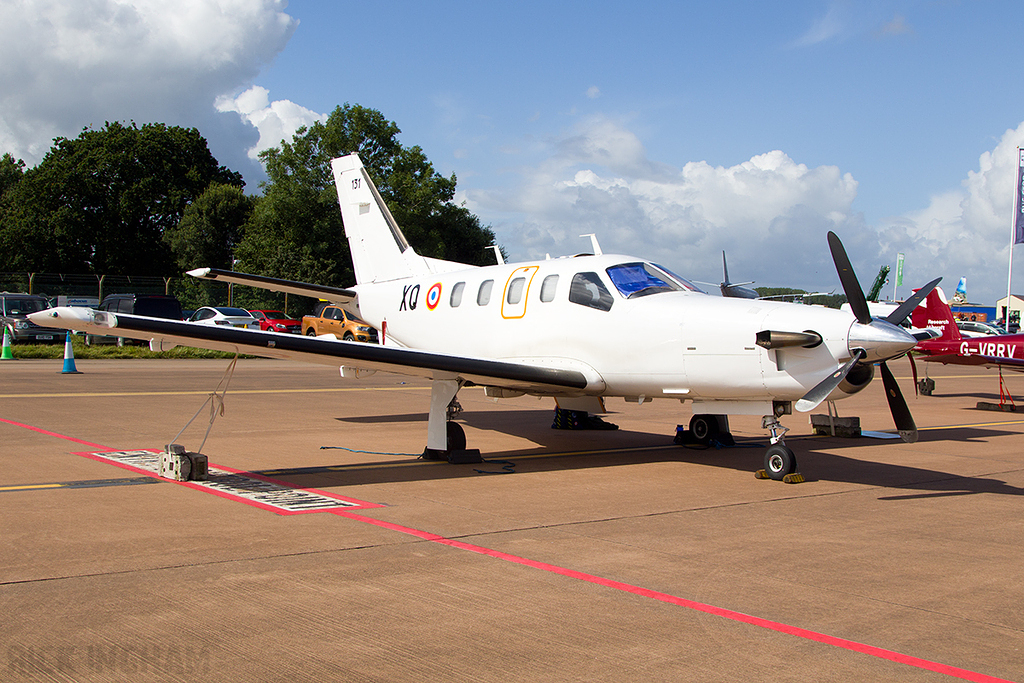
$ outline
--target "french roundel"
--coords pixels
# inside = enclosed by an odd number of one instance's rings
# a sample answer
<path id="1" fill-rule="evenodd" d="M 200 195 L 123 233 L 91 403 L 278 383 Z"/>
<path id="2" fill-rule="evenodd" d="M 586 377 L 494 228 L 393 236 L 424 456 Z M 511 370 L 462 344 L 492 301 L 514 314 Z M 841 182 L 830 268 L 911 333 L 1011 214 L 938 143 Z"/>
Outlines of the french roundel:
<path id="1" fill-rule="evenodd" d="M 429 310 L 434 310 L 437 306 L 440 300 L 441 294 L 441 283 L 434 283 L 428 291 L 426 297 L 426 304 Z"/>

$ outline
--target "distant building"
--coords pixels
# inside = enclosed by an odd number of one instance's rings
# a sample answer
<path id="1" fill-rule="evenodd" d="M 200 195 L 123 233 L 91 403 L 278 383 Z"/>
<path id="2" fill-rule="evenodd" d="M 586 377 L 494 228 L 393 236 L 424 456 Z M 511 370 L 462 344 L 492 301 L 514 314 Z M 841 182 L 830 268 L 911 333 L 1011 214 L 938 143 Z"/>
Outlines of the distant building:
<path id="1" fill-rule="evenodd" d="M 1021 312 L 1024 308 L 1024 296 L 1018 295 L 1010 295 L 1009 314 L 1007 324 L 1020 324 Z M 997 301 L 996 308 L 998 318 L 1002 319 L 1006 317 L 1007 307 L 1007 297 L 1003 297 Z"/>

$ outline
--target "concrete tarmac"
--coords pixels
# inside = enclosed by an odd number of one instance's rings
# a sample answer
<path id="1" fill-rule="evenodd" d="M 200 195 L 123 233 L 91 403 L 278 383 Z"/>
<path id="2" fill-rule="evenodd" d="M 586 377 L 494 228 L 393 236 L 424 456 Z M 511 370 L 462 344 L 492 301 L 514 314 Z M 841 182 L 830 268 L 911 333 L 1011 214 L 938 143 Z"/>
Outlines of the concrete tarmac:
<path id="1" fill-rule="evenodd" d="M 167 444 L 196 416 L 177 441 L 195 452 L 210 424 L 209 394 L 227 378 L 228 361 L 75 361 L 81 375 L 63 375 L 59 359 L 0 362 L 0 608 L 4 618 L 0 679 L 46 681 L 230 680 L 445 681 L 1024 681 L 1024 495 L 1023 413 L 978 411 L 977 401 L 998 402 L 998 374 L 978 368 L 929 367 L 936 393 L 915 398 L 907 361 L 891 362 L 921 431 L 918 443 L 814 436 L 804 413 L 783 418 L 805 482 L 791 485 L 755 478 L 767 440 L 758 418 L 731 418 L 737 448 L 699 450 L 672 445 L 676 426 L 689 421 L 689 408 L 675 401 L 607 402 L 617 432 L 552 431 L 553 401 L 526 397 L 496 402 L 470 387 L 459 394 L 469 446 L 481 449 L 488 462 L 466 466 L 416 460 L 425 445 L 429 384 L 387 373 L 352 381 L 322 366 L 243 358 L 238 362 L 203 449 L 219 478 L 238 471 L 262 499 L 164 480 L 113 460 Z M 894 430 L 879 378 L 863 392 L 836 404 L 841 415 L 859 415 L 863 430 Z M 320 493 L 326 507 L 292 514 L 267 504 L 273 483 Z M 1008 386 L 1024 398 L 1024 379 L 1007 374 Z"/>

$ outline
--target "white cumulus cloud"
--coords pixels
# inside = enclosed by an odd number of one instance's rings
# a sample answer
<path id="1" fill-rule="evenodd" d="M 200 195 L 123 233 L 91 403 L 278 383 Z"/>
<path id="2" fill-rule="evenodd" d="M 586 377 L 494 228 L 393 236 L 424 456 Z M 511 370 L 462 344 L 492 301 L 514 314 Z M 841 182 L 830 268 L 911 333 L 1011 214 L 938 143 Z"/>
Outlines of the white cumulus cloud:
<path id="1" fill-rule="evenodd" d="M 879 245 L 882 252 L 905 252 L 907 273 L 919 283 L 933 277 L 944 276 L 943 286 L 952 291 L 960 277 L 967 276 L 971 285 L 968 295 L 969 300 L 992 305 L 1006 294 L 1011 223 L 1014 207 L 1018 160 L 1017 149 L 1024 144 L 1024 122 L 1017 127 L 1006 131 L 993 149 L 980 155 L 977 169 L 969 171 L 960 186 L 934 195 L 927 207 L 886 221 L 879 231 Z M 1014 276 L 1016 292 L 1024 291 L 1024 273 Z M 1017 263 L 1024 263 L 1024 254 L 1017 254 Z"/>
<path id="2" fill-rule="evenodd" d="M 1017 147 L 1024 145 L 1024 123 L 1006 132 L 992 150 L 981 153 L 977 169 L 968 171 L 960 185 L 935 194 L 927 206 L 868 226 L 855 207 L 859 185 L 852 175 L 833 165 L 810 167 L 775 149 L 727 167 L 696 160 L 676 167 L 653 161 L 640 139 L 621 122 L 594 118 L 549 144 L 543 161 L 520 170 L 521 183 L 508 189 L 466 190 L 459 196 L 492 227 L 515 261 L 569 254 L 590 249 L 579 234 L 596 233 L 605 252 L 651 258 L 689 278 L 713 283 L 721 281 L 721 251 L 727 251 L 733 280 L 755 280 L 758 286 L 794 286 L 816 291 L 841 290 L 826 241 L 826 231 L 833 230 L 842 238 L 863 288 L 868 288 L 881 265 L 895 266 L 897 252 L 906 254 L 903 286 L 896 293 L 905 298 L 914 287 L 940 276 L 951 291 L 961 276 L 968 276 L 970 300 L 990 305 L 1005 294 L 1010 228 L 1017 169 Z M 1018 256 L 1017 292 L 1024 291 L 1024 250 Z M 883 291 L 883 296 L 893 295 L 893 281 Z"/>
<path id="3" fill-rule="evenodd" d="M 326 121 L 327 115 L 318 113 L 287 100 L 270 102 L 268 90 L 259 86 L 253 86 L 236 97 L 223 96 L 216 101 L 216 109 L 221 112 L 234 112 L 239 114 L 243 120 L 256 128 L 260 135 L 258 143 L 247 151 L 251 159 L 257 159 L 259 152 L 269 148 L 279 146 L 282 140 L 290 141 L 298 129 L 318 121 Z"/>
<path id="4" fill-rule="evenodd" d="M 262 66 L 272 60 L 286 44 L 298 23 L 284 12 L 285 0 L 181 0 L 171 3 L 160 0 L 24 0 L 0 3 L 0 150 L 36 164 L 47 151 L 54 136 L 75 136 L 86 126 L 100 127 L 108 120 L 154 122 L 212 128 L 214 98 L 250 83 Z"/>
<path id="5" fill-rule="evenodd" d="M 851 208 L 857 192 L 857 181 L 834 166 L 809 167 L 798 163 L 781 151 L 770 151 L 733 166 L 714 166 L 702 161 L 686 163 L 681 169 L 651 161 L 641 141 L 623 125 L 606 119 L 594 119 L 553 145 L 550 156 L 539 166 L 523 170 L 524 183 L 510 191 L 466 192 L 469 208 L 487 216 L 501 216 L 493 224 L 500 240 L 516 257 L 525 259 L 564 254 L 589 248 L 577 235 L 596 232 L 604 251 L 652 258 L 688 277 L 707 280 L 720 277 L 720 251 L 727 250 L 737 278 L 755 279 L 766 285 L 811 286 L 810 281 L 832 282 L 835 278 L 825 240 L 827 229 L 849 234 L 855 244 L 864 230 L 859 217 Z"/>

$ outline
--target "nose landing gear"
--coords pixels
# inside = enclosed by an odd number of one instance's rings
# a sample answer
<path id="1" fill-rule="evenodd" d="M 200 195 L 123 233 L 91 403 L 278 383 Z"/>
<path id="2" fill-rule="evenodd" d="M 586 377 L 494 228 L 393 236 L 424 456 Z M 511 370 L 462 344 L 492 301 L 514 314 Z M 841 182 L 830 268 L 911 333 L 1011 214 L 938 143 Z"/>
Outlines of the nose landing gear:
<path id="1" fill-rule="evenodd" d="M 797 464 L 795 453 L 784 444 L 784 436 L 789 430 L 780 423 L 778 417 L 774 415 L 764 416 L 762 420 L 762 428 L 769 430 L 771 445 L 767 448 L 764 458 L 764 469 L 756 471 L 755 476 L 760 479 L 768 478 L 787 483 L 799 483 L 804 481 L 803 476 L 796 472 Z"/>

